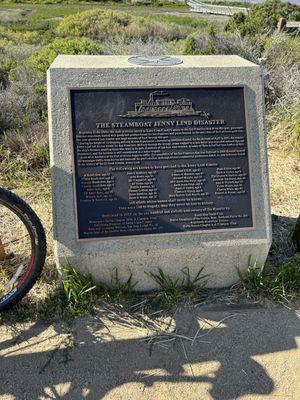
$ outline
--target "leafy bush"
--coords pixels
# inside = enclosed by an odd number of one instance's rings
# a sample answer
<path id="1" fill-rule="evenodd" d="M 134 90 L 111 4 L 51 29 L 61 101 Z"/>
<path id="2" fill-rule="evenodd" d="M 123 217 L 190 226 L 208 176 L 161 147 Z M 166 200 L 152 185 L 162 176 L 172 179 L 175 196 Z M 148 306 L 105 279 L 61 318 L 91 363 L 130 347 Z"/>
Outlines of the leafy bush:
<path id="1" fill-rule="evenodd" d="M 50 65 L 59 54 L 69 54 L 73 55 L 90 54 L 102 54 L 102 49 L 100 45 L 88 39 L 82 38 L 67 39 L 63 39 L 57 38 L 51 43 L 40 50 L 33 52 L 32 56 L 28 60 L 29 65 L 36 71 L 41 78 L 45 78 L 46 72 Z"/>
<path id="2" fill-rule="evenodd" d="M 22 130 L 14 130 L 8 131 L 0 137 L 0 169 L 3 174 L 12 173 L 14 169 L 26 171 L 32 171 L 45 168 L 49 166 L 49 157 L 48 134 L 47 124 L 44 122 L 38 122 L 30 125 Z"/>
<path id="3" fill-rule="evenodd" d="M 63 19 L 58 25 L 56 29 L 57 34 L 62 37 L 68 37 L 72 36 L 81 37 L 87 37 L 95 40 L 104 40 L 109 37 L 123 37 L 128 39 L 137 38 L 144 41 L 154 37 L 159 37 L 168 40 L 178 39 L 183 38 L 186 34 L 185 30 L 178 25 L 171 23 L 163 23 L 147 17 L 141 17 L 122 12 L 110 11 L 96 11 L 92 10 L 72 15 Z"/>
<path id="4" fill-rule="evenodd" d="M 258 40 L 252 40 L 249 38 L 244 38 L 237 34 L 218 34 L 214 33 L 210 34 L 206 33 L 201 33 L 189 36 L 186 40 L 183 52 L 190 55 L 197 54 L 208 55 L 206 54 L 219 55 L 228 55 L 232 54 L 241 56 L 251 61 L 256 62 L 261 55 L 262 49 L 262 43 Z"/>
<path id="5" fill-rule="evenodd" d="M 280 18 L 290 19 L 293 14 L 297 14 L 300 10 L 300 7 L 296 5 L 278 0 L 268 0 L 260 4 L 252 4 L 247 15 L 242 12 L 233 15 L 224 30 L 234 32 L 238 30 L 242 36 L 249 35 L 255 35 L 261 33 L 272 34 L 276 28 L 278 22 Z"/>
<path id="6" fill-rule="evenodd" d="M 18 45 L 21 43 L 28 44 L 35 44 L 39 43 L 40 39 L 40 37 L 39 33 L 35 31 L 31 31 L 17 32 L 4 26 L 0 26 L 0 41 L 6 41 L 7 44 Z"/>
<path id="7" fill-rule="evenodd" d="M 14 80 L 15 70 L 22 64 L 24 60 L 28 59 L 32 52 L 37 49 L 37 46 L 25 44 L 17 45 L 8 44 L 7 46 L 3 48 L 2 52 L 2 56 L 0 62 L 0 85 L 3 89 L 8 86 L 10 80 Z M 22 82 L 29 82 L 26 76 L 22 76 L 20 80 Z"/>
<path id="8" fill-rule="evenodd" d="M 295 101 L 299 100 L 300 94 L 300 37 L 291 38 L 284 34 L 275 34 L 266 41 L 264 54 L 266 71 L 266 97 L 267 105 L 270 106 L 277 105 L 279 99 L 284 108 L 289 108 Z"/>
<path id="9" fill-rule="evenodd" d="M 199 51 L 197 42 L 196 38 L 192 35 L 190 35 L 186 40 L 184 44 L 183 53 L 185 55 L 194 55 Z"/>
<path id="10" fill-rule="evenodd" d="M 16 129 L 20 129 L 30 125 L 30 124 L 39 120 L 39 114 L 36 105 L 36 98 L 28 86 L 11 85 L 4 89 L 0 89 L 0 134 L 7 130 Z"/>
<path id="11" fill-rule="evenodd" d="M 296 64 L 300 67 L 300 37 L 291 38 L 287 35 L 283 34 L 275 34 L 270 38 L 266 40 L 264 57 L 266 58 L 266 63 L 267 67 L 272 68 L 280 68 L 283 66 L 289 68 Z"/>

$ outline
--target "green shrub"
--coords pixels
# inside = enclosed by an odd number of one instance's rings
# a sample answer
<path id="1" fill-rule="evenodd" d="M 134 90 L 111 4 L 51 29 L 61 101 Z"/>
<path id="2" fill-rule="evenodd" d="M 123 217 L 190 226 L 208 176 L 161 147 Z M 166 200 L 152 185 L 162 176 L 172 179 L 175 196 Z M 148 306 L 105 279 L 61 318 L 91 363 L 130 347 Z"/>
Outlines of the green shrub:
<path id="1" fill-rule="evenodd" d="M 85 11 L 87 12 L 78 13 L 65 18 L 60 22 L 56 29 L 57 34 L 62 37 L 73 36 L 81 37 L 82 36 L 88 37 L 94 39 L 104 39 L 108 34 L 113 35 L 115 34 L 115 30 L 121 31 L 121 29 L 129 25 L 131 18 L 129 14 L 101 11 Z"/>
<path id="2" fill-rule="evenodd" d="M 298 11 L 294 11 L 290 16 L 290 20 L 293 21 L 300 21 L 300 10 Z"/>
<path id="3" fill-rule="evenodd" d="M 267 114 L 267 125 L 269 140 L 271 146 L 275 145 L 283 151 L 292 152 L 300 157 L 300 104 L 299 95 L 293 93 L 290 95 L 283 96 L 274 106 L 270 108 Z"/>
<path id="4" fill-rule="evenodd" d="M 185 55 L 192 55 L 196 54 L 197 50 L 197 44 L 196 40 L 194 36 L 189 36 L 186 40 L 184 44 L 183 53 Z"/>
<path id="5" fill-rule="evenodd" d="M 200 53 L 202 55 L 209 55 L 214 54 L 215 48 L 214 50 L 214 46 L 212 42 L 213 41 L 207 41 L 207 42 L 203 47 Z"/>
<path id="6" fill-rule="evenodd" d="M 39 113 L 36 107 L 36 97 L 29 87 L 25 85 L 24 86 L 18 85 L 11 85 L 4 89 L 0 87 L 0 135 L 7 130 L 15 129 L 16 130 L 26 127 L 30 124 L 39 120 Z"/>
<path id="7" fill-rule="evenodd" d="M 41 50 L 33 52 L 32 56 L 28 60 L 29 65 L 36 71 L 41 78 L 45 78 L 46 72 L 50 65 L 59 54 L 69 54 L 73 55 L 90 54 L 102 54 L 102 49 L 100 45 L 88 39 L 82 38 L 70 39 L 63 39 L 57 38 L 50 44 L 42 48 Z"/>
<path id="8" fill-rule="evenodd" d="M 11 130 L 0 136 L 0 147 L 2 151 L 0 154 L 0 168 L 3 173 L 3 165 L 9 169 L 9 173 L 13 173 L 14 169 L 20 172 L 22 171 L 34 171 L 42 169 L 49 166 L 49 156 L 48 135 L 47 122 L 38 122 L 30 124 L 29 126 L 19 130 Z"/>
<path id="9" fill-rule="evenodd" d="M 128 39 L 137 38 L 144 40 L 155 37 L 159 37 L 168 40 L 179 39 L 186 36 L 186 30 L 179 26 L 173 23 L 164 23 L 152 19 L 148 17 L 135 16 L 124 12 L 91 10 L 72 15 L 63 19 L 58 25 L 55 32 L 62 37 L 68 37 L 72 36 L 79 37 L 87 37 L 91 39 L 102 40 L 120 36 Z"/>
<path id="10" fill-rule="evenodd" d="M 37 47 L 32 45 L 25 44 L 15 45 L 10 44 L 3 50 L 1 59 L 0 60 L 0 68 L 3 72 L 0 75 L 4 74 L 6 76 L 6 80 L 4 86 L 5 87 L 8 85 L 9 81 L 14 81 L 16 80 L 14 76 L 15 75 L 15 71 L 19 66 L 24 64 L 23 60 L 24 61 L 28 59 L 32 53 Z M 28 77 L 22 76 L 21 80 L 22 82 Z M 1 77 L 0 82 L 1 84 Z"/>
<path id="11" fill-rule="evenodd" d="M 267 67 L 271 68 L 275 68 L 290 67 L 297 63 L 300 67 L 300 37 L 290 37 L 285 34 L 276 34 L 271 37 L 266 41 L 265 46 L 265 51 L 264 56 L 266 59 L 266 63 Z"/>
<path id="12" fill-rule="evenodd" d="M 244 36 L 247 35 L 254 35 L 261 33 L 272 34 L 276 28 L 278 22 L 280 18 L 284 18 L 289 19 L 293 13 L 297 13 L 300 11 L 300 7 L 290 3 L 282 2 L 279 0 L 268 0 L 260 4 L 252 4 L 247 15 L 241 12 L 232 16 L 225 28 L 225 30 L 233 32 L 237 30 Z"/>
<path id="13" fill-rule="evenodd" d="M 0 41 L 6 41 L 6 44 L 17 45 L 22 44 L 20 43 L 29 44 L 35 44 L 39 43 L 40 39 L 40 37 L 39 33 L 35 31 L 31 31 L 17 32 L 4 26 L 0 26 Z"/>
<path id="14" fill-rule="evenodd" d="M 265 66 L 267 70 L 266 88 L 265 92 L 267 104 L 269 106 L 273 106 L 280 102 L 283 112 L 283 116 L 290 118 L 291 116 L 287 111 L 295 101 L 299 101 L 300 93 L 300 38 L 298 37 L 292 38 L 284 34 L 275 34 L 266 41 L 263 56 L 265 59 Z M 295 114 L 293 110 L 293 115 Z"/>
<path id="15" fill-rule="evenodd" d="M 250 38 L 242 38 L 240 35 L 234 34 L 215 33 L 213 30 L 212 33 L 202 32 L 193 35 L 187 38 L 183 50 L 184 54 L 219 55 L 238 55 L 256 63 L 262 52 L 262 44 L 259 38 L 253 40 Z"/>
<path id="16" fill-rule="evenodd" d="M 225 31 L 232 32 L 236 32 L 237 30 L 242 34 L 240 35 L 245 36 L 247 32 L 247 27 L 246 23 L 247 21 L 247 17 L 245 13 L 241 11 L 233 15 L 230 20 L 226 25 L 225 27 Z"/>
<path id="17" fill-rule="evenodd" d="M 155 15 L 151 15 L 151 19 L 154 20 L 164 23 L 164 24 L 169 23 L 183 26 L 187 28 L 191 28 L 194 30 L 199 30 L 203 29 L 205 30 L 212 26 L 212 23 L 207 20 L 208 19 L 202 18 L 187 17 L 183 15 L 185 14 L 179 15 L 169 15 L 153 14 Z"/>

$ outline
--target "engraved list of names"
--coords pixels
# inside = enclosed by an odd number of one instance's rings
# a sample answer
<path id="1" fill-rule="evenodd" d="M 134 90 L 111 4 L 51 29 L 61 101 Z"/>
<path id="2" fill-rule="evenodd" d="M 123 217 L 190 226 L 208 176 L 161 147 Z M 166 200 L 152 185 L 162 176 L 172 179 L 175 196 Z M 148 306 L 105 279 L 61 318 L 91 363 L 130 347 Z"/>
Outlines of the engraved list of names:
<path id="1" fill-rule="evenodd" d="M 249 228 L 253 225 L 244 96 L 244 87 L 220 87 L 216 88 L 112 89 L 70 90 L 71 101 L 76 207 L 78 230 L 78 239 L 87 239 L 173 232 L 200 231 Z"/>

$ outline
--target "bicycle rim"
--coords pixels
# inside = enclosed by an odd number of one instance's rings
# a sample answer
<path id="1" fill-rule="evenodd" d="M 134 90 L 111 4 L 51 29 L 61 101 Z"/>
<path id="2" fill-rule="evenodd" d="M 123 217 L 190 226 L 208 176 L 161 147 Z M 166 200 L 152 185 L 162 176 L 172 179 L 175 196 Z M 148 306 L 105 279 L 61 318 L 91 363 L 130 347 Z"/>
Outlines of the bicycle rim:
<path id="1" fill-rule="evenodd" d="M 19 290 L 26 282 L 33 268 L 35 256 L 35 242 L 34 227 L 27 215 L 22 213 L 17 206 L 8 204 L 0 200 L 0 304 L 5 302 Z"/>

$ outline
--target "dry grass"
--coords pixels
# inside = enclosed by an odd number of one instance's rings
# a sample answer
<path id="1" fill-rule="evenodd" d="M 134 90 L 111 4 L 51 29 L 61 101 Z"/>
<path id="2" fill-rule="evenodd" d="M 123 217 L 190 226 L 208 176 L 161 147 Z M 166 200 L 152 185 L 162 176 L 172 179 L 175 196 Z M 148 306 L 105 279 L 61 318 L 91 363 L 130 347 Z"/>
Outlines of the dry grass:
<path id="1" fill-rule="evenodd" d="M 297 217 L 300 212 L 300 161 L 296 154 L 292 152 L 284 151 L 280 148 L 272 148 L 270 145 L 269 150 L 269 170 L 271 193 L 271 201 L 272 213 L 288 217 Z"/>
<path id="2" fill-rule="evenodd" d="M 272 213 L 282 216 L 293 218 L 298 216 L 300 212 L 300 104 L 300 38 L 292 39 L 286 35 L 282 34 L 277 34 L 270 39 L 265 52 L 266 60 L 266 98 L 269 109 L 267 115 L 267 123 L 269 128 L 268 139 Z"/>
<path id="3" fill-rule="evenodd" d="M 13 85 L 5 89 L 0 88 L 0 134 L 9 129 L 19 129 L 28 124 L 35 121 L 38 121 L 39 116 L 37 111 L 33 104 L 35 100 L 31 90 L 25 86 L 21 87 L 15 86 L 17 85 Z"/>
<path id="4" fill-rule="evenodd" d="M 158 55 L 156 54 L 164 55 L 174 53 L 171 45 L 165 41 L 159 38 L 150 38 L 145 41 L 141 39 L 137 39 L 125 40 L 124 37 L 119 36 L 112 39 L 110 37 L 103 42 L 102 46 L 104 54 L 112 55 L 127 54 L 137 54 Z"/>
<path id="5" fill-rule="evenodd" d="M 22 21 L 27 14 L 28 14 L 28 10 L 18 9 L 1 9 L 0 12 L 0 23 L 12 23 Z"/>
<path id="6" fill-rule="evenodd" d="M 271 128 L 268 137 L 269 163 L 269 169 L 271 192 L 272 213 L 288 217 L 297 217 L 300 212 L 300 138 L 298 125 L 300 121 L 300 105 L 299 101 L 288 103 L 288 98 L 282 98 L 280 104 L 269 112 L 268 117 L 268 121 Z"/>
<path id="7" fill-rule="evenodd" d="M 191 35 L 189 40 L 193 40 L 193 50 L 190 54 L 227 55 L 238 55 L 250 61 L 257 63 L 261 55 L 261 44 L 258 40 L 256 41 L 244 38 L 238 33 L 233 34 L 229 34 L 222 32 L 217 33 L 213 31 L 212 33 L 206 32 L 201 32 Z"/>
<path id="8" fill-rule="evenodd" d="M 289 99 L 283 98 L 280 106 L 269 112 L 268 116 L 269 124 L 273 126 L 268 135 L 269 170 L 270 186 L 271 208 L 273 216 L 272 220 L 273 236 L 272 246 L 268 258 L 269 265 L 277 266 L 289 259 L 294 255 L 296 250 L 295 245 L 292 239 L 293 230 L 298 216 L 300 212 L 300 142 L 297 133 L 295 122 L 299 116 L 299 111 L 298 102 L 287 105 Z"/>
<path id="9" fill-rule="evenodd" d="M 292 38 L 285 34 L 274 34 L 265 45 L 266 48 L 262 56 L 264 57 L 266 81 L 265 87 L 266 103 L 269 108 L 275 106 L 275 112 L 269 111 L 269 119 L 280 121 L 286 112 L 291 118 L 291 114 L 297 112 L 297 110 L 294 110 L 293 104 L 299 103 L 300 91 L 300 37 Z M 297 108 L 299 113 L 299 104 Z"/>
<path id="10" fill-rule="evenodd" d="M 41 220 L 47 236 L 47 258 L 45 267 L 43 271 L 43 277 L 46 282 L 56 279 L 57 276 L 56 269 L 54 269 L 53 246 L 52 227 L 52 208 L 50 192 L 50 180 L 49 171 L 41 171 L 38 175 L 33 175 L 32 179 L 28 179 L 21 187 L 12 189 L 15 192 L 27 201 L 37 214 Z"/>
<path id="11" fill-rule="evenodd" d="M 9 180 L 0 173 L 0 185 L 10 189 L 25 200 L 34 210 L 41 220 L 45 230 L 47 238 L 47 256 L 46 261 L 41 278 L 25 298 L 17 310 L 17 313 L 21 313 L 25 316 L 29 314 L 34 314 L 39 312 L 57 291 L 58 281 L 58 274 L 54 263 L 53 252 L 52 223 L 51 211 L 50 184 L 49 170 L 41 170 L 35 173 L 23 171 L 19 175 L 14 177 L 10 176 Z"/>

